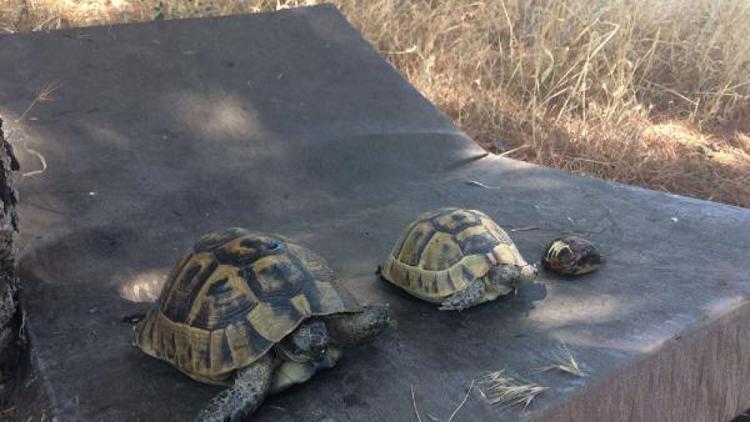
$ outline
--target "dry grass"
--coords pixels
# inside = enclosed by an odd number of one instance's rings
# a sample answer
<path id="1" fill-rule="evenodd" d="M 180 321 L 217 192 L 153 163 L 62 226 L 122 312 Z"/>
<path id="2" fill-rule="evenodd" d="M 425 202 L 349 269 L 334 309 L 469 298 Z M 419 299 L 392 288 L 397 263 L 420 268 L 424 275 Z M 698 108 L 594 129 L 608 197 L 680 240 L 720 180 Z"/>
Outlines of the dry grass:
<path id="1" fill-rule="evenodd" d="M 586 0 L 334 0 L 355 26 L 422 92 L 487 148 L 498 153 L 521 147 L 508 155 L 517 158 L 623 182 L 750 207 L 750 39 L 747 35 L 747 24 L 750 20 L 750 3 L 744 0 L 612 0 L 591 2 Z M 45 30 L 68 26 L 261 11 L 320 3 L 316 0 L 163 0 L 0 0 L 0 31 Z"/>
<path id="2" fill-rule="evenodd" d="M 16 120 L 16 122 L 22 121 L 27 115 L 34 107 L 35 105 L 40 104 L 48 103 L 54 101 L 53 93 L 63 85 L 61 81 L 57 81 L 49 84 L 37 92 L 37 94 L 33 100 L 20 116 Z"/>
<path id="3" fill-rule="evenodd" d="M 559 346 L 559 353 L 553 352 L 551 359 L 551 364 L 535 369 L 534 372 L 538 372 L 557 371 L 579 377 L 585 377 L 586 375 L 581 368 L 577 360 L 573 354 L 564 343 Z"/>
<path id="4" fill-rule="evenodd" d="M 472 380 L 468 386 L 464 386 L 466 387 L 465 395 L 459 404 L 454 408 L 447 420 L 447 422 L 452 422 L 464 406 L 468 400 L 470 395 L 474 388 L 475 384 L 475 380 Z M 417 421 L 418 422 L 423 422 L 418 408 L 413 385 L 410 387 L 412 408 Z M 427 414 L 430 419 L 434 421 L 438 421 L 440 420 L 431 415 Z"/>
<path id="5" fill-rule="evenodd" d="M 460 411 L 466 403 L 475 385 L 475 380 L 472 380 L 466 390 L 464 397 L 457 407 L 453 411 L 446 422 L 452 422 L 456 416 Z"/>
<path id="6" fill-rule="evenodd" d="M 489 373 L 480 381 L 483 386 L 481 391 L 483 396 L 492 404 L 496 404 L 505 407 L 521 406 L 525 410 L 538 395 L 549 389 L 549 387 L 540 386 L 534 383 L 526 382 L 521 381 L 507 374 L 502 370 Z"/>

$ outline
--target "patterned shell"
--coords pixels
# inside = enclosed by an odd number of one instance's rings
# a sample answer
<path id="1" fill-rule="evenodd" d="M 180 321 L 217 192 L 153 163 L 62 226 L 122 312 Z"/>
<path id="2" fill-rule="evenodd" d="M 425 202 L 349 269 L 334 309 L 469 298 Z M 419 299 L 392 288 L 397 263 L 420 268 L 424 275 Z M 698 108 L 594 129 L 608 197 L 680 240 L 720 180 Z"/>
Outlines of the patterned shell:
<path id="1" fill-rule="evenodd" d="M 250 364 L 270 350 L 273 345 L 296 329 L 300 322 L 311 316 L 360 311 L 361 307 L 345 289 L 339 286 L 331 270 L 323 259 L 307 249 L 278 235 L 251 233 L 239 227 L 203 236 L 170 273 L 157 303 L 144 320 L 136 326 L 136 343 L 145 353 L 168 362 L 198 381 L 219 384 L 228 383 L 234 371 Z"/>
<path id="2" fill-rule="evenodd" d="M 444 208 L 423 214 L 406 228 L 382 267 L 381 276 L 388 281 L 404 289 L 415 296 L 427 301 L 439 303 L 449 296 L 464 289 L 471 282 L 486 275 L 491 266 L 499 263 L 521 266 L 528 265 L 506 232 L 489 217 L 480 211 L 454 208 Z"/>
<path id="3" fill-rule="evenodd" d="M 581 275 L 590 273 L 596 270 L 607 261 L 606 257 L 601 254 L 592 242 L 582 237 L 575 235 L 568 235 L 556 238 L 549 242 L 543 254 L 542 259 L 543 266 L 548 270 L 561 275 Z"/>

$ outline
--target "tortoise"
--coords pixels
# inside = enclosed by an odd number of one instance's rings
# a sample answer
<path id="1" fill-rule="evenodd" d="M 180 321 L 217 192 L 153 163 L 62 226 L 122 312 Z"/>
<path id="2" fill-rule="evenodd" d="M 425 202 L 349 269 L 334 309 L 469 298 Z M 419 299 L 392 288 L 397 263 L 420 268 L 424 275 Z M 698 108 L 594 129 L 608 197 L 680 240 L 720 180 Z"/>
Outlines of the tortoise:
<path id="1" fill-rule="evenodd" d="M 380 269 L 380 274 L 382 278 L 423 300 L 440 304 L 439 310 L 462 310 L 497 298 L 515 291 L 519 282 L 533 282 L 537 273 L 536 267 L 526 262 L 507 233 L 482 211 L 459 208 L 442 208 L 437 210 L 424 213 L 407 227 Z"/>
<path id="2" fill-rule="evenodd" d="M 320 369 L 333 367 L 342 355 L 342 347 L 363 342 L 377 335 L 391 322 L 387 305 L 362 306 L 342 287 L 325 261 L 307 248 L 276 234 L 254 233 L 241 228 L 231 228 L 202 237 L 171 271 L 157 301 L 142 321 L 135 326 L 137 346 L 148 355 L 166 361 L 198 382 L 230 386 L 214 397 L 197 415 L 200 421 L 238 421 L 255 411 L 266 397 L 308 380 Z"/>
<path id="3" fill-rule="evenodd" d="M 593 272 L 606 262 L 606 257 L 601 254 L 593 243 L 583 237 L 576 235 L 567 235 L 553 239 L 549 242 L 542 255 L 542 262 L 545 269 L 561 275 L 581 275 Z"/>

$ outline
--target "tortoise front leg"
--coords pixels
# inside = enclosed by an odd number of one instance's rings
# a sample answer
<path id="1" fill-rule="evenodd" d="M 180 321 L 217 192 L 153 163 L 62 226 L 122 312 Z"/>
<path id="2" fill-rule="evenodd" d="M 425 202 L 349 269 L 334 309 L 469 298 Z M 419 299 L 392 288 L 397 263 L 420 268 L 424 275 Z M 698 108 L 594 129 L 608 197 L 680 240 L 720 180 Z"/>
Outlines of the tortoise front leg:
<path id="1" fill-rule="evenodd" d="M 249 416 L 260 406 L 268 392 L 271 383 L 274 370 L 274 366 L 272 358 L 266 355 L 248 367 L 237 372 L 234 385 L 228 388 L 213 398 L 208 405 L 200 411 L 197 418 L 197 422 L 234 422 L 241 421 Z"/>
<path id="2" fill-rule="evenodd" d="M 378 335 L 389 325 L 393 323 L 390 317 L 390 311 L 388 306 L 378 305 L 363 306 L 363 311 L 356 313 L 336 314 L 323 317 L 329 332 L 335 342 L 345 346 L 358 344 L 368 340 Z"/>
<path id="3" fill-rule="evenodd" d="M 485 301 L 485 296 L 487 292 L 486 286 L 484 280 L 480 278 L 473 281 L 462 290 L 455 293 L 444 300 L 438 310 L 456 310 L 461 311 L 465 309 L 476 305 Z"/>

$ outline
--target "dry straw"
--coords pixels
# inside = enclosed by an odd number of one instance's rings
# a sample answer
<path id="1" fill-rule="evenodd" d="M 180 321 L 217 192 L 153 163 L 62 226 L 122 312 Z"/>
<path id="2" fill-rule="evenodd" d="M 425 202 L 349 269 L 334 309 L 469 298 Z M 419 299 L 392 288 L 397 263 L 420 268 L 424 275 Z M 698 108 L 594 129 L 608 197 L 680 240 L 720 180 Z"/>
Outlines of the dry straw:
<path id="1" fill-rule="evenodd" d="M 550 388 L 530 382 L 524 382 L 507 374 L 504 370 L 487 373 L 481 380 L 481 394 L 489 403 L 507 407 L 520 406 L 525 410 L 538 395 Z"/>
<path id="2" fill-rule="evenodd" d="M 475 384 L 475 380 L 472 380 L 467 388 L 464 396 L 460 403 L 453 410 L 447 420 L 447 422 L 453 422 L 455 418 L 463 408 L 468 400 L 472 391 L 473 391 Z M 417 422 L 423 422 L 417 404 L 413 385 L 410 386 L 412 408 Z M 429 414 L 426 414 L 431 420 L 439 422 L 439 419 L 436 418 Z"/>
<path id="3" fill-rule="evenodd" d="M 533 370 L 535 372 L 559 371 L 561 372 L 579 377 L 584 377 L 586 376 L 585 372 L 581 369 L 577 360 L 573 354 L 565 344 L 560 344 L 560 352 L 554 352 L 550 364 Z"/>
<path id="4" fill-rule="evenodd" d="M 50 83 L 46 85 L 41 89 L 37 92 L 34 98 L 23 112 L 15 121 L 17 123 L 23 121 L 31 111 L 36 105 L 41 104 L 48 103 L 54 101 L 54 97 L 51 95 L 58 89 L 64 85 L 61 81 L 56 81 Z"/>

